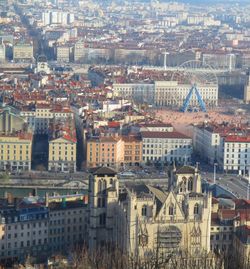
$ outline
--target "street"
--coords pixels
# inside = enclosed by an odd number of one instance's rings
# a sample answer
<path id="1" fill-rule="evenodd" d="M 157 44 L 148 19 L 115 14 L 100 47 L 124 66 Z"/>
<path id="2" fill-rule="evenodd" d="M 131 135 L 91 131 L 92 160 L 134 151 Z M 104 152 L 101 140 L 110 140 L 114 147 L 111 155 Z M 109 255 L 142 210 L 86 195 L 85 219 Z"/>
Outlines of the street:
<path id="1" fill-rule="evenodd" d="M 223 174 L 219 173 L 216 177 L 216 184 L 233 193 L 236 197 L 241 198 L 247 199 L 247 189 L 248 187 L 247 180 L 237 175 L 227 174 Z M 210 172 L 201 172 L 203 180 L 204 179 L 205 179 L 211 183 L 213 183 L 214 173 Z"/>

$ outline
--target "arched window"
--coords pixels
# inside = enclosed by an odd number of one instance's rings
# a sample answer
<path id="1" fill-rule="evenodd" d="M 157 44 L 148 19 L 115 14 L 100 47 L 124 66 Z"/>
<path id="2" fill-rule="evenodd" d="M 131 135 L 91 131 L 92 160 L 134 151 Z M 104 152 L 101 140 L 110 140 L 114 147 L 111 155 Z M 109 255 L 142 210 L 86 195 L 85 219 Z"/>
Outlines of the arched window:
<path id="1" fill-rule="evenodd" d="M 142 214 L 141 212 L 142 216 L 147 216 L 147 205 L 143 205 L 142 208 Z"/>
<path id="2" fill-rule="evenodd" d="M 101 198 L 99 197 L 97 201 L 97 205 L 99 209 L 102 205 L 101 204 Z"/>
<path id="3" fill-rule="evenodd" d="M 182 177 L 182 191 L 185 192 L 186 192 L 187 186 L 187 178 L 186 177 Z"/>
<path id="4" fill-rule="evenodd" d="M 102 189 L 102 190 L 106 190 L 107 186 L 107 184 L 106 180 L 103 180 Z"/>
<path id="5" fill-rule="evenodd" d="M 169 207 L 169 215 L 172 216 L 174 215 L 174 205 L 171 203 Z"/>
<path id="6" fill-rule="evenodd" d="M 102 189 L 102 181 L 100 179 L 98 182 L 98 191 L 99 193 Z"/>
<path id="7" fill-rule="evenodd" d="M 199 213 L 199 205 L 197 202 L 194 207 L 194 215 L 200 214 Z"/>
<path id="8" fill-rule="evenodd" d="M 188 191 L 193 191 L 193 178 L 190 177 L 188 180 Z"/>

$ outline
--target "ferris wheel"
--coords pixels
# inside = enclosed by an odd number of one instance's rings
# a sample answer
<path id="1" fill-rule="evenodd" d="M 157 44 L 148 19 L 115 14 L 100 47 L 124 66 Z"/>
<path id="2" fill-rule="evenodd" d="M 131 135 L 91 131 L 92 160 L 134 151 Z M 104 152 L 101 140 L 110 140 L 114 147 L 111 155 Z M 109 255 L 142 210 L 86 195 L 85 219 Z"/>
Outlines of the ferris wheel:
<path id="1" fill-rule="evenodd" d="M 199 105 L 202 111 L 206 112 L 206 106 L 199 89 L 206 86 L 211 86 L 218 87 L 218 79 L 212 67 L 197 60 L 191 60 L 186 62 L 185 62 L 179 66 L 177 70 L 173 74 L 171 80 L 176 81 L 180 84 L 185 85 L 189 85 L 190 87 L 189 93 L 187 95 L 181 108 L 181 111 L 186 112 L 191 104 L 191 100 L 194 94 L 195 94 Z"/>

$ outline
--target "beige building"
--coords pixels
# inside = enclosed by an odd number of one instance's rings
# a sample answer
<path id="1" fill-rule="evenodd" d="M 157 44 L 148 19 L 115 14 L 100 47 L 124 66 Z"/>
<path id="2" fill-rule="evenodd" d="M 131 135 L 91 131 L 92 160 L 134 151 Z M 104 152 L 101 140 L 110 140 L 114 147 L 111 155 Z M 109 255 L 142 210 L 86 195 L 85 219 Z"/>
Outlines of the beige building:
<path id="1" fill-rule="evenodd" d="M 4 135 L 0 135 L 0 169 L 6 171 L 6 170 L 17 171 L 27 171 L 31 169 L 32 142 L 33 136 L 31 133 L 18 132 Z"/>
<path id="2" fill-rule="evenodd" d="M 143 256 L 152 254 L 157 248 L 162 255 L 165 253 L 172 253 L 176 251 L 188 250 L 191 254 L 197 254 L 203 251 L 209 252 L 210 248 L 211 198 L 211 193 L 202 193 L 201 188 L 201 179 L 199 171 L 195 167 L 185 166 L 177 170 L 174 168 L 168 189 L 167 191 L 159 187 L 143 184 L 134 184 L 126 185 L 125 189 L 119 194 L 119 188 L 116 173 L 109 168 L 103 167 L 95 170 L 90 177 L 89 183 L 90 188 L 89 197 L 90 221 L 89 240 L 90 249 L 101 245 L 108 244 L 116 244 L 124 251 L 132 254 L 137 253 Z"/>
<path id="3" fill-rule="evenodd" d="M 69 62 L 70 60 L 70 47 L 66 45 L 61 45 L 56 47 L 56 53 L 57 61 L 60 62 Z"/>
<path id="4" fill-rule="evenodd" d="M 49 171 L 66 172 L 75 172 L 76 170 L 76 139 L 74 138 L 69 137 L 65 136 L 63 136 L 53 139 L 52 138 L 49 142 L 49 152 L 48 169 Z"/>
<path id="5" fill-rule="evenodd" d="M 33 59 L 33 43 L 31 42 L 27 43 L 18 43 L 14 45 L 13 50 L 13 60 L 16 61 L 32 61 Z"/>
<path id="6" fill-rule="evenodd" d="M 76 171 L 76 148 L 77 142 L 75 125 L 71 118 L 65 119 L 55 119 L 51 122 L 49 132 L 49 145 L 48 168 L 49 171 L 64 172 L 69 172 L 71 173 Z"/>

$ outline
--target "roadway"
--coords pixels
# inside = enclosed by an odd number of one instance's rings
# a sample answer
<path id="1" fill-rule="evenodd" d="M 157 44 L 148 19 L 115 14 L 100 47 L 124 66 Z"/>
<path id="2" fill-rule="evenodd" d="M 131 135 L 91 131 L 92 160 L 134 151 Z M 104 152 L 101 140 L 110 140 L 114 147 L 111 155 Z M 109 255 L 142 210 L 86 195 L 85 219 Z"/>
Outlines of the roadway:
<path id="1" fill-rule="evenodd" d="M 236 197 L 241 198 L 247 199 L 247 191 L 248 185 L 247 180 L 242 177 L 237 175 L 227 174 L 223 174 L 219 173 L 216 177 L 216 183 L 217 185 L 222 187 L 228 191 L 234 194 Z M 212 183 L 213 183 L 214 174 L 211 172 L 202 172 L 202 178 L 207 180 Z"/>

